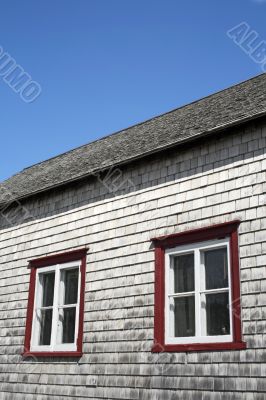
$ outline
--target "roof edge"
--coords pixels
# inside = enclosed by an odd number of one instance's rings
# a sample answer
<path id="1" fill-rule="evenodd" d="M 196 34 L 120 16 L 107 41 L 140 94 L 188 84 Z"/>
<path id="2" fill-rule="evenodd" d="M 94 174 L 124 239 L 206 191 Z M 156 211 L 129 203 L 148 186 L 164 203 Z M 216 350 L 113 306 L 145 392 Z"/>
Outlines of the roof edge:
<path id="1" fill-rule="evenodd" d="M 263 75 L 266 75 L 266 72 L 264 72 L 244 80 L 232 85 L 233 86 L 228 86 L 215 92 L 211 93 L 200 98 L 194 100 L 190 102 L 174 108 L 160 114 L 155 115 L 142 121 L 135 123 L 117 131 L 113 132 L 109 134 L 104 134 L 103 136 L 91 141 L 91 142 L 80 145 L 74 148 L 72 148 L 59 154 L 33 164 L 28 166 L 24 168 L 19 172 L 22 172 L 31 168 L 62 156 L 66 154 L 70 153 L 87 146 L 90 144 L 96 143 L 104 140 L 110 137 L 115 136 L 132 128 L 140 126 L 154 120 L 159 119 L 159 118 L 172 113 L 176 111 L 190 106 L 212 97 L 219 94 L 242 85 L 253 80 L 254 80 Z"/>
<path id="2" fill-rule="evenodd" d="M 107 165 L 102 168 L 99 168 L 85 174 L 72 179 L 67 180 L 51 186 L 48 186 L 40 190 L 27 194 L 23 196 L 14 197 L 13 201 L 22 201 L 35 196 L 49 191 L 55 189 L 65 186 L 69 184 L 74 183 L 93 176 L 101 172 L 114 167 L 127 164 L 154 154 L 167 150 L 171 148 L 178 147 L 186 143 L 195 141 L 200 137 L 204 138 L 211 134 L 219 132 L 260 118 L 266 116 L 266 109 L 258 113 L 252 114 L 242 118 L 237 119 L 221 125 L 218 125 L 212 129 L 201 132 L 191 137 L 186 138 L 182 140 L 177 143 L 172 143 L 168 145 L 157 148 L 151 151 L 139 154 L 135 156 L 119 162 Z M 4 185 L 4 181 L 2 184 Z"/>

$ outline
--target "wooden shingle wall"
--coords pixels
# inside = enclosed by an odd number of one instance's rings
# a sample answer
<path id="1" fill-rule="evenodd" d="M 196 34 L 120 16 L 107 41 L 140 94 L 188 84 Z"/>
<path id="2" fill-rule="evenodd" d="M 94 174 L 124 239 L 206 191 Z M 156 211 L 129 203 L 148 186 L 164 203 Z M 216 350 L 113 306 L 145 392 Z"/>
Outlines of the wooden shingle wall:
<path id="1" fill-rule="evenodd" d="M 39 196 L 23 204 L 31 216 L 28 222 L 8 227 L 5 218 L 1 218 L 0 239 L 0 400 L 82 399 L 201 400 L 221 400 L 225 399 L 264 400 L 266 396 L 266 131 L 265 123 L 256 123 L 231 132 L 224 137 L 213 139 L 155 157 L 132 166 L 124 167 L 118 180 L 89 179 L 81 184 Z M 236 218 L 242 219 L 239 234 L 240 243 L 242 310 L 244 339 L 247 343 L 247 350 L 237 351 L 151 354 L 150 350 L 153 342 L 154 286 L 154 256 L 150 238 L 202 226 L 229 221 Z M 28 260 L 85 246 L 89 246 L 86 281 L 84 340 L 84 355 L 80 360 L 56 359 L 22 360 L 20 355 L 23 349 L 29 280 Z"/>

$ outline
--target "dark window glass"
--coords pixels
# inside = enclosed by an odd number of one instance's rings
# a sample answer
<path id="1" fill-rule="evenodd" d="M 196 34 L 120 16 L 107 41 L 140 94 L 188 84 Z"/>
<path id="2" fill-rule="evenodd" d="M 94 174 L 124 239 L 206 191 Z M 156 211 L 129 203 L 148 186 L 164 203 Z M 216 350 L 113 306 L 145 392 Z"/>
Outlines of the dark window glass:
<path id="1" fill-rule="evenodd" d="M 218 293 L 214 294 L 206 294 L 206 302 L 207 324 L 207 335 L 229 335 L 230 333 L 229 305 L 229 298 L 228 293 Z"/>
<path id="2" fill-rule="evenodd" d="M 64 303 L 65 305 L 70 304 L 77 304 L 78 287 L 79 269 L 77 268 L 75 269 L 66 270 L 64 271 L 65 277 L 65 299 Z"/>
<path id="3" fill-rule="evenodd" d="M 43 292 L 42 307 L 46 307 L 53 306 L 54 292 L 54 288 L 55 272 L 50 272 L 52 273 L 46 273 L 41 275 L 42 284 Z"/>
<path id="4" fill-rule="evenodd" d="M 224 288 L 228 287 L 228 272 L 227 255 L 227 251 L 226 247 L 221 249 L 211 250 L 204 252 L 205 264 L 206 290 L 211 289 Z"/>
<path id="5" fill-rule="evenodd" d="M 175 316 L 175 337 L 182 337 L 195 336 L 195 301 L 194 296 L 187 296 L 189 297 L 174 298 Z"/>
<path id="6" fill-rule="evenodd" d="M 76 312 L 76 308 L 72 307 L 74 308 L 67 308 L 63 309 L 63 332 L 62 343 L 74 343 L 75 333 L 75 322 Z"/>
<path id="7" fill-rule="evenodd" d="M 180 293 L 185 292 L 194 291 L 194 253 L 190 254 L 187 254 L 174 257 L 174 293 Z"/>
<path id="8" fill-rule="evenodd" d="M 51 337 L 52 321 L 52 317 L 53 313 L 52 309 L 48 309 L 46 310 L 41 310 L 40 313 L 41 311 L 40 332 L 40 336 L 39 345 L 50 345 Z"/>

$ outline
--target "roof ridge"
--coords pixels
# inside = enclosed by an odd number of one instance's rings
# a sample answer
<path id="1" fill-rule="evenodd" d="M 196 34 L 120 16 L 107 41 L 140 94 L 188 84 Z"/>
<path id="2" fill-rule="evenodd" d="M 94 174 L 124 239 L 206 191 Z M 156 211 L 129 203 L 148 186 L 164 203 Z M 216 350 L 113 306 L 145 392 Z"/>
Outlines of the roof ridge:
<path id="1" fill-rule="evenodd" d="M 14 194 L 14 198 L 21 199 L 79 180 L 111 166 L 118 166 L 144 157 L 197 139 L 216 132 L 221 132 L 259 118 L 263 118 L 261 123 L 265 124 L 266 108 L 266 96 L 265 92 L 266 78 L 266 72 L 244 81 L 177 108 L 144 121 L 61 154 L 33 165 L 16 174 L 0 183 L 0 189 L 5 187 Z M 0 204 L 5 201 L 4 195 L 0 193 Z"/>
<path id="2" fill-rule="evenodd" d="M 112 137 L 126 131 L 134 127 L 140 126 L 146 123 L 172 113 L 176 111 L 197 103 L 209 98 L 217 95 L 231 89 L 235 88 L 255 79 L 261 76 L 266 75 L 266 71 L 257 75 L 245 80 L 233 85 L 220 90 L 193 101 L 185 104 L 181 106 L 170 110 L 161 114 L 159 114 L 145 120 L 129 126 L 123 129 L 121 129 L 112 133 L 99 138 L 92 141 L 76 147 L 54 156 L 39 162 L 35 163 L 24 168 L 13 176 L 15 176 L 20 173 L 34 167 L 42 164 L 70 153 L 87 146 L 91 144 L 99 142 L 104 140 L 110 137 Z M 5 181 L 4 179 L 0 184 Z M 6 179 L 11 179 L 12 175 L 11 177 Z"/>

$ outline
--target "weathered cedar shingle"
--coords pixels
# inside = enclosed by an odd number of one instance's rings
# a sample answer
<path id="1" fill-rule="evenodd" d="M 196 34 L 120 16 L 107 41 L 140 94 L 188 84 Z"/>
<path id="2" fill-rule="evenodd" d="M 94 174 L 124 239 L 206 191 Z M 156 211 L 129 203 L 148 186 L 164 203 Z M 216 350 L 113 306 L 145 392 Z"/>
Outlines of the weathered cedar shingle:
<path id="1" fill-rule="evenodd" d="M 195 138 L 212 132 L 217 129 L 257 116 L 266 112 L 266 98 L 265 93 L 266 73 L 245 82 L 185 106 L 126 129 L 33 166 L 15 175 L 0 185 L 0 204 L 10 200 L 7 194 L 7 190 L 12 193 L 13 198 L 22 198 L 77 179 L 103 169 L 129 161 L 160 150 Z"/>

